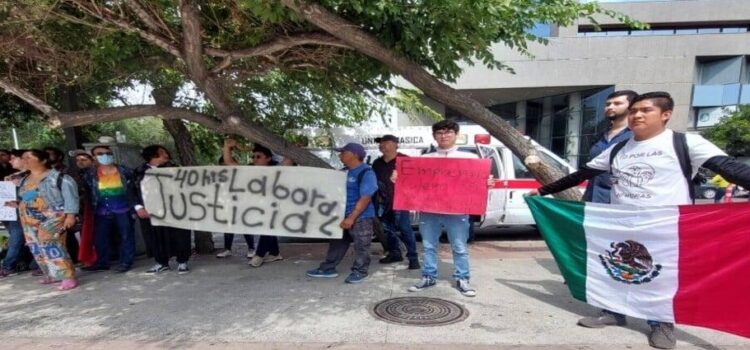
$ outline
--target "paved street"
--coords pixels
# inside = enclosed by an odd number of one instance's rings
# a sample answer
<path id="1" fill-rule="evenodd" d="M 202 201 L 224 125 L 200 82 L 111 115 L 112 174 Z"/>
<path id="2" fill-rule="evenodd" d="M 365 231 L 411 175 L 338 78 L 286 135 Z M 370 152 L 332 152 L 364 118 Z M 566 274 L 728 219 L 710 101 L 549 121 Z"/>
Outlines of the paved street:
<path id="1" fill-rule="evenodd" d="M 440 327 L 420 327 L 396 325 L 375 319 L 369 310 L 376 302 L 389 298 L 412 295 L 405 290 L 419 277 L 419 272 L 406 270 L 405 265 L 382 266 L 373 258 L 371 277 L 362 285 L 345 285 L 342 277 L 322 280 L 305 277 L 304 271 L 315 266 L 323 256 L 326 245 L 319 243 L 289 243 L 281 245 L 285 260 L 254 269 L 246 265 L 242 244 L 236 244 L 236 256 L 225 260 L 204 256 L 194 259 L 191 274 L 179 276 L 173 271 L 153 277 L 142 273 L 152 262 L 140 259 L 135 269 L 125 274 L 108 272 L 81 274 L 82 286 L 73 292 L 61 293 L 37 284 L 28 273 L 0 281 L 0 338 L 5 349 L 154 349 L 249 348 L 278 349 L 325 348 L 348 349 L 455 349 L 458 344 L 464 349 L 647 349 L 645 321 L 630 319 L 630 326 L 595 330 L 585 329 L 574 325 L 579 317 L 596 313 L 594 309 L 571 298 L 542 241 L 488 238 L 471 246 L 473 281 L 479 292 L 476 298 L 464 298 L 449 283 L 451 268 L 449 252 L 444 244 L 439 285 L 420 294 L 459 302 L 470 312 L 468 318 L 462 322 Z M 678 346 L 683 349 L 731 349 L 750 348 L 750 340 L 714 331 L 690 327 L 678 327 Z M 349 256 L 339 270 L 346 271 L 351 261 Z"/>

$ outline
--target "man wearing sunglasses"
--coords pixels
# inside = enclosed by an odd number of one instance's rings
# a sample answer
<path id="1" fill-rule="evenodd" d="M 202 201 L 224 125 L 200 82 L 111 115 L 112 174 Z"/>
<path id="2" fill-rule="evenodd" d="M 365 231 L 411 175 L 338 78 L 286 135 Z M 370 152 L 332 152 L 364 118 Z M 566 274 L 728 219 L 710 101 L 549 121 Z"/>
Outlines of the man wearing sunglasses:
<path id="1" fill-rule="evenodd" d="M 136 192 L 133 171 L 114 162 L 114 154 L 108 146 L 99 145 L 92 148 L 91 152 L 94 157 L 95 165 L 85 173 L 84 178 L 94 211 L 94 243 L 97 255 L 97 263 L 84 269 L 90 271 L 109 270 L 110 244 L 110 235 L 114 230 L 119 234 L 120 242 L 119 257 L 120 261 L 115 271 L 122 273 L 127 272 L 132 266 L 134 260 L 135 248 L 133 213 L 138 202 Z"/>

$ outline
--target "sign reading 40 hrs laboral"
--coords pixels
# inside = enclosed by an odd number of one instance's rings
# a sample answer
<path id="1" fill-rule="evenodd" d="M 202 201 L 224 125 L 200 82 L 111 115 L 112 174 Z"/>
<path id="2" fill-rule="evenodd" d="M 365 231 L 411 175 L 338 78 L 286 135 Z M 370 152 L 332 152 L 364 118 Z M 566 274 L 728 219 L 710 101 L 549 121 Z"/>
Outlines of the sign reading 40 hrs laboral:
<path id="1" fill-rule="evenodd" d="M 303 167 L 247 166 L 207 166 L 200 167 L 158 168 L 148 170 L 141 185 L 146 209 L 149 213 L 153 225 L 206 231 L 316 238 L 339 238 L 343 235 L 339 225 L 344 216 L 346 193 L 346 176 L 344 172 L 327 169 Z"/>

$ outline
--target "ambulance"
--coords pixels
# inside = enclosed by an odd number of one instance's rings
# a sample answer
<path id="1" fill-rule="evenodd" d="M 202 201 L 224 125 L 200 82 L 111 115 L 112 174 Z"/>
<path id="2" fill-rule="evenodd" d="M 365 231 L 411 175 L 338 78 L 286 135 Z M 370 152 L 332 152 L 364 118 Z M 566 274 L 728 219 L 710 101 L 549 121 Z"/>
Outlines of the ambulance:
<path id="1" fill-rule="evenodd" d="M 498 140 L 490 135 L 485 129 L 477 125 L 460 125 L 460 130 L 457 136 L 457 144 L 460 150 L 470 152 L 491 160 L 491 174 L 498 179 L 494 188 L 489 190 L 488 197 L 487 210 L 481 221 L 480 228 L 487 228 L 520 225 L 535 225 L 530 211 L 523 198 L 524 193 L 542 186 L 533 176 L 520 159 Z M 300 135 L 307 149 L 336 168 L 343 168 L 334 149 L 351 142 L 361 143 L 367 151 L 366 163 L 370 164 L 381 155 L 374 139 L 385 134 L 390 134 L 399 138 L 399 152 L 411 156 L 418 156 L 434 149 L 436 145 L 430 125 L 394 128 L 367 128 L 367 127 L 295 130 L 295 134 Z M 546 163 L 557 168 L 566 175 L 576 170 L 567 163 L 567 162 L 534 141 L 530 140 Z"/>

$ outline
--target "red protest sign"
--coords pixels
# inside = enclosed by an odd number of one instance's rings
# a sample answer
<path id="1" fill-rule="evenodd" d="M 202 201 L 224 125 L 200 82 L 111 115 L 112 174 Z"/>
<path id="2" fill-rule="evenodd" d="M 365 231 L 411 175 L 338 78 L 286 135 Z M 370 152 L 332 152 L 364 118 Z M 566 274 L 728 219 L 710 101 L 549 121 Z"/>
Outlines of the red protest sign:
<path id="1" fill-rule="evenodd" d="M 398 157 L 396 165 L 398 176 L 395 186 L 394 205 L 394 210 L 411 210 L 434 213 L 483 215 L 486 210 L 488 192 L 487 183 L 490 173 L 490 159 L 482 159 Z"/>

